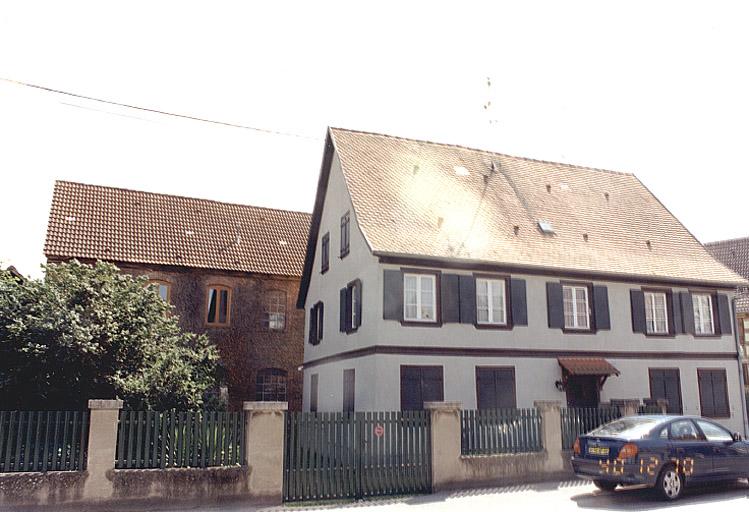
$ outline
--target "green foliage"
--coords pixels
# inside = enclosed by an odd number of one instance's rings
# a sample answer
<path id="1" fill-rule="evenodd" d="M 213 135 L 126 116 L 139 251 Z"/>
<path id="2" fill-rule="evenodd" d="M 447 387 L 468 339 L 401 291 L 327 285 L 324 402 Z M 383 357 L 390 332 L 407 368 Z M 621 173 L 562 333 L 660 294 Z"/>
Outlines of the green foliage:
<path id="1" fill-rule="evenodd" d="M 54 408 L 85 407 L 88 398 L 121 398 L 131 407 L 174 408 L 193 408 L 202 406 L 204 393 L 215 385 L 219 358 L 217 350 L 205 336 L 182 332 L 170 308 L 147 283 L 146 277 L 134 278 L 121 272 L 113 265 L 101 262 L 92 266 L 74 262 L 47 265 L 44 280 L 19 280 L 8 272 L 0 271 L 0 403 L 3 408 Z"/>

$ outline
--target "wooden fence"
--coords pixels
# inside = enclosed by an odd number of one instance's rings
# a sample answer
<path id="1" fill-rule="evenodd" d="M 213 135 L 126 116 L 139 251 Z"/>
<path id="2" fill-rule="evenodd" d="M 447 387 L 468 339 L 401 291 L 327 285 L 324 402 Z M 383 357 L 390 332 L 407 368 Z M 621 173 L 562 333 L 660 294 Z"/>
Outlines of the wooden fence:
<path id="1" fill-rule="evenodd" d="M 576 438 L 596 428 L 601 425 L 621 417 L 621 412 L 619 408 L 615 407 L 600 408 L 561 408 L 561 422 L 562 444 L 562 449 L 571 449 Z"/>
<path id="2" fill-rule="evenodd" d="M 244 417 L 242 412 L 189 411 L 141 411 L 121 410 L 119 420 L 115 467 L 120 469 L 230 466 L 244 464 Z"/>
<path id="3" fill-rule="evenodd" d="M 537 452 L 543 450 L 541 427 L 541 417 L 536 409 L 489 409 L 485 410 L 461 410 L 461 454 L 466 455 L 481 455 L 507 453 Z"/>
<path id="4" fill-rule="evenodd" d="M 83 471 L 86 467 L 89 420 L 89 413 L 85 411 L 0 411 L 0 472 Z"/>

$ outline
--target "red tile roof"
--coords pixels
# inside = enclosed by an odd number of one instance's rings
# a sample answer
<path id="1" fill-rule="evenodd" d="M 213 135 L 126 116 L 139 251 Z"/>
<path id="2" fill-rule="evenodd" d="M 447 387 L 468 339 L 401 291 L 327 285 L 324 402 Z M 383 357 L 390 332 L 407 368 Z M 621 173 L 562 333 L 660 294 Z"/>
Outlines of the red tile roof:
<path id="1" fill-rule="evenodd" d="M 620 371 L 603 358 L 592 357 L 588 358 L 560 357 L 558 359 L 559 365 L 568 371 L 572 375 L 619 375 Z"/>
<path id="2" fill-rule="evenodd" d="M 61 181 L 55 183 L 44 252 L 47 258 L 72 258 L 230 270 L 276 275 L 301 276 L 310 221 L 310 215 L 305 213 L 218 202 L 214 201 Z"/>

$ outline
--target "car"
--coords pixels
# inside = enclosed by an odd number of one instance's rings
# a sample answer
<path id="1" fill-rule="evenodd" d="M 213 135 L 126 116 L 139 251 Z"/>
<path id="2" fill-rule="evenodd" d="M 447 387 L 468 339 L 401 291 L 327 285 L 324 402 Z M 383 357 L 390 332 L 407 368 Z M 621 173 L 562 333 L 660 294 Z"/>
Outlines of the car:
<path id="1" fill-rule="evenodd" d="M 590 480 L 601 490 L 612 491 L 619 485 L 644 485 L 654 488 L 665 500 L 676 500 L 681 496 L 685 486 L 692 483 L 749 478 L 749 442 L 743 440 L 740 434 L 731 432 L 716 422 L 701 417 L 668 415 L 642 415 L 624 417 L 608 423 L 576 439 L 573 446 L 572 467 L 578 477 Z"/>

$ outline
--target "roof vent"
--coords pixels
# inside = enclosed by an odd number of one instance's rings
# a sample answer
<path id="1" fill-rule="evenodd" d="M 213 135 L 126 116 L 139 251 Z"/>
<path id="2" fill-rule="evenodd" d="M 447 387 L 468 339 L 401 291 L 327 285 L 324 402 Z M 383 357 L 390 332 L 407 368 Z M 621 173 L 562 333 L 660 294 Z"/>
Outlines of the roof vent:
<path id="1" fill-rule="evenodd" d="M 543 220 L 539 220 L 538 225 L 542 232 L 546 234 L 555 234 L 555 231 L 553 226 L 551 222 Z"/>
<path id="2" fill-rule="evenodd" d="M 284 246 L 288 245 L 287 244 L 287 241 L 283 240 L 279 240 L 279 245 Z"/>
<path id="3" fill-rule="evenodd" d="M 457 176 L 469 176 L 470 172 L 463 166 L 454 166 L 454 170 Z"/>
<path id="4" fill-rule="evenodd" d="M 567 183 L 562 182 L 559 186 L 561 191 L 569 191 L 570 189 L 569 185 Z"/>
<path id="5" fill-rule="evenodd" d="M 604 194 L 606 201 L 609 201 L 610 200 L 610 196 L 609 192 L 605 192 Z"/>
<path id="6" fill-rule="evenodd" d="M 547 192 L 550 193 L 552 188 L 550 184 L 547 184 L 546 187 Z"/>
<path id="7" fill-rule="evenodd" d="M 586 233 L 584 233 L 583 236 L 583 240 L 586 242 L 588 242 L 589 238 L 589 235 Z"/>
<path id="8" fill-rule="evenodd" d="M 515 225 L 513 228 L 514 234 L 517 235 L 519 234 L 520 228 L 518 225 Z"/>
<path id="9" fill-rule="evenodd" d="M 650 250 L 652 250 L 652 244 L 650 240 L 647 240 L 646 243 L 647 248 Z"/>
<path id="10" fill-rule="evenodd" d="M 185 235 L 190 236 L 192 236 L 194 233 L 194 231 L 187 229 L 189 230 L 185 230 Z"/>
<path id="11" fill-rule="evenodd" d="M 498 171 L 500 166 L 499 165 L 498 163 L 492 160 L 491 163 L 490 169 L 492 173 L 496 172 Z"/>
<path id="12" fill-rule="evenodd" d="M 65 219 L 66 222 L 72 223 L 76 221 L 76 217 L 74 216 L 66 216 Z"/>

